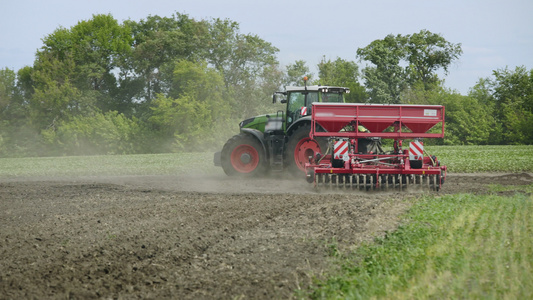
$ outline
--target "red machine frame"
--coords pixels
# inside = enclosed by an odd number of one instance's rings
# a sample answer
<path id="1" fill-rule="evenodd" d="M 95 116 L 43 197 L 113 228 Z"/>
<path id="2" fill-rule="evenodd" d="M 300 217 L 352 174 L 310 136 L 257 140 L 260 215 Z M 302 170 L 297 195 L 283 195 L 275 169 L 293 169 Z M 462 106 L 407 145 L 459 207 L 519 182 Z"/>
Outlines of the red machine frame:
<path id="1" fill-rule="evenodd" d="M 310 137 L 314 139 L 321 138 L 337 139 L 350 142 L 349 152 L 343 157 L 344 164 L 332 166 L 333 157 L 330 153 L 324 157 L 318 156 L 310 159 L 310 163 L 306 164 L 308 181 L 316 183 L 317 174 L 330 174 L 343 175 L 351 181 L 353 177 L 347 175 L 372 175 L 375 181 L 375 186 L 379 187 L 382 175 L 392 175 L 395 183 L 397 178 L 400 184 L 409 182 L 408 175 L 419 175 L 422 184 L 422 177 L 429 178 L 425 181 L 429 184 L 431 179 L 437 191 L 441 187 L 446 175 L 446 166 L 441 166 L 435 157 L 427 155 L 417 157 L 418 162 L 413 162 L 409 155 L 409 150 L 402 149 L 403 139 L 411 139 L 419 144 L 424 138 L 444 138 L 444 130 L 445 108 L 439 105 L 400 105 L 378 104 L 332 103 L 313 103 Z M 394 139 L 394 150 L 388 154 L 370 153 L 357 153 L 358 145 L 358 139 L 377 137 L 385 139 Z M 362 132 L 358 130 L 359 126 L 363 126 L 370 132 Z M 433 128 L 437 128 L 441 127 L 440 132 L 427 132 Z"/>

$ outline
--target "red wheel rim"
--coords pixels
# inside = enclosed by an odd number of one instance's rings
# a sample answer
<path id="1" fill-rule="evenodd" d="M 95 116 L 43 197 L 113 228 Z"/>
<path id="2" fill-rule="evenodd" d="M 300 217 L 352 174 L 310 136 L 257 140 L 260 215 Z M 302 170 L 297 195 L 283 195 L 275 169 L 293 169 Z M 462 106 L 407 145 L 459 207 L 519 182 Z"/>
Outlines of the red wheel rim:
<path id="1" fill-rule="evenodd" d="M 296 146 L 294 154 L 295 165 L 296 164 L 300 170 L 305 171 L 305 163 L 309 163 L 309 157 L 312 156 L 314 157 L 315 153 L 321 152 L 319 144 L 313 139 L 309 138 L 305 138 L 300 140 Z"/>
<path id="2" fill-rule="evenodd" d="M 259 155 L 257 150 L 253 147 L 249 145 L 238 145 L 232 152 L 230 157 L 231 163 L 233 167 L 237 172 L 244 173 L 249 173 L 255 170 L 259 164 Z"/>

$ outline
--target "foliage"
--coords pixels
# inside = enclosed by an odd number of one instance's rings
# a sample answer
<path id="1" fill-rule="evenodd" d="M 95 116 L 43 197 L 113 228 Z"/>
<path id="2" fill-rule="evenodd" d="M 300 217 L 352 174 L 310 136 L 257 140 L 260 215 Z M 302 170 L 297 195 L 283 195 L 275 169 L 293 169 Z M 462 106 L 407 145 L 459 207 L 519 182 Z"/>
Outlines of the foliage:
<path id="1" fill-rule="evenodd" d="M 355 62 L 338 58 L 331 60 L 324 58 L 317 65 L 319 73 L 316 80 L 303 59 L 283 67 L 276 60 L 277 47 L 253 34 L 241 34 L 238 23 L 227 19 L 195 20 L 184 14 L 175 13 L 169 17 L 151 16 L 138 21 L 130 20 L 120 23 L 110 15 L 95 15 L 69 28 L 60 27 L 43 38 L 43 46 L 37 51 L 34 64 L 18 70 L 0 69 L 0 156 L 49 155 L 64 155 L 76 153 L 137 153 L 193 150 L 208 145 L 213 149 L 219 149 L 227 138 L 236 133 L 238 121 L 260 114 L 283 110 L 283 105 L 272 106 L 272 93 L 288 85 L 303 85 L 304 74 L 309 77 L 308 84 L 336 85 L 351 88 L 346 98 L 348 102 L 371 102 L 446 105 L 446 137 L 441 141 L 427 142 L 451 145 L 494 144 L 533 144 L 533 70 L 527 71 L 524 67 L 494 71 L 493 78 L 480 79 L 467 96 L 442 88 L 436 71 L 448 72 L 449 65 L 461 55 L 460 44 L 449 43 L 441 36 L 425 30 L 409 35 L 389 35 L 357 50 L 358 58 L 371 63 L 361 71 Z M 366 86 L 359 84 L 362 75 Z M 104 133 L 103 125 L 111 127 Z"/>
<path id="2" fill-rule="evenodd" d="M 431 90 L 424 90 L 423 86 L 419 84 L 410 89 L 405 90 L 401 96 L 402 103 L 413 104 L 419 104 L 442 105 L 445 107 L 445 137 L 441 143 L 448 145 L 466 145 L 495 144 L 490 138 L 493 132 L 497 129 L 496 122 L 492 114 L 492 109 L 482 104 L 476 98 L 469 96 L 464 96 L 452 91 L 446 90 L 442 88 L 435 88 Z M 428 143 L 434 143 L 438 140 L 429 140 Z"/>
<path id="3" fill-rule="evenodd" d="M 524 66 L 516 68 L 513 72 L 507 68 L 493 71 L 494 78 L 490 79 L 480 80 L 476 86 L 471 90 L 471 94 L 483 100 L 483 102 L 493 109 L 493 114 L 499 125 L 498 129 L 492 136 L 496 143 L 505 144 L 533 144 L 533 114 L 533 69 L 528 72 Z"/>
<path id="4" fill-rule="evenodd" d="M 338 58 L 334 61 L 326 60 L 324 56 L 322 60 L 318 65 L 320 82 L 323 85 L 347 87 L 350 89 L 350 93 L 345 95 L 346 102 L 357 103 L 363 103 L 367 101 L 367 96 L 365 91 L 358 81 L 359 75 L 359 69 L 355 62 Z"/>
<path id="5" fill-rule="evenodd" d="M 375 40 L 367 46 L 357 50 L 357 56 L 362 60 L 366 60 L 373 64 L 364 68 L 363 72 L 366 86 L 372 102 L 377 103 L 400 103 L 400 95 L 407 88 L 420 81 L 427 91 L 439 85 L 440 81 L 436 73 L 441 68 L 447 74 L 449 65 L 462 54 L 461 45 L 448 42 L 441 35 L 432 33 L 427 30 L 422 30 L 418 33 L 403 36 L 390 34 L 381 40 Z"/>
<path id="6" fill-rule="evenodd" d="M 287 76 L 284 82 L 286 86 L 304 86 L 304 79 L 303 81 L 304 76 L 307 76 L 309 81 L 312 81 L 313 76 L 310 74 L 309 67 L 307 66 L 305 61 L 301 60 L 297 60 L 292 64 L 290 64 L 286 67 L 287 71 Z"/>
<path id="7" fill-rule="evenodd" d="M 533 211 L 533 198 L 520 194 L 508 197 L 502 197 L 493 195 L 477 196 L 470 194 L 461 194 L 434 197 L 427 196 L 417 200 L 400 227 L 394 232 L 378 239 L 375 244 L 369 244 L 358 249 L 353 253 L 336 260 L 342 265 L 340 271 L 323 281 L 318 281 L 310 296 L 314 299 L 355 299 L 382 298 L 405 299 L 436 298 L 440 299 L 461 298 L 504 298 L 521 299 L 530 298 L 533 294 L 533 249 L 528 238 L 533 226 L 533 219 L 529 217 Z"/>
<path id="8" fill-rule="evenodd" d="M 5 68 L 0 70 L 0 113 L 3 114 L 7 108 L 10 103 L 10 99 L 13 98 L 15 91 L 16 76 L 15 72 L 7 68 Z"/>
<path id="9" fill-rule="evenodd" d="M 72 155 L 111 154 L 124 154 L 135 153 L 139 151 L 142 144 L 138 138 L 141 133 L 141 129 L 134 119 L 130 119 L 117 112 L 112 111 L 104 113 L 95 113 L 89 116 L 77 116 L 68 121 L 63 121 L 57 124 L 57 128 L 50 128 L 41 132 L 48 147 L 55 149 L 61 154 Z"/>

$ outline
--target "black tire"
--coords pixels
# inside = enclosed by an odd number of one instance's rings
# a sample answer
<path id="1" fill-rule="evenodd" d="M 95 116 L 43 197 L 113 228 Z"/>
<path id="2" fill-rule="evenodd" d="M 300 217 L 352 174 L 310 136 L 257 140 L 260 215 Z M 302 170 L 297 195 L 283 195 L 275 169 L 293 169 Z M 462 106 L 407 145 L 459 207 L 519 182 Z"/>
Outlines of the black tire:
<path id="1" fill-rule="evenodd" d="M 289 138 L 285 153 L 285 160 L 287 169 L 294 175 L 305 175 L 305 171 L 304 166 L 305 162 L 308 162 L 308 156 L 316 154 L 314 152 L 318 151 L 323 155 L 325 154 L 327 147 L 327 139 L 325 138 L 310 139 L 309 135 L 310 131 L 310 124 L 307 123 L 295 129 Z M 298 146 L 299 150 L 298 155 L 295 153 Z M 319 145 L 317 147 L 313 145 Z M 323 131 L 321 127 L 321 131 Z"/>
<path id="2" fill-rule="evenodd" d="M 252 177 L 264 175 L 266 171 L 266 156 L 260 142 L 255 137 L 243 133 L 234 136 L 226 142 L 221 152 L 221 164 L 224 171 L 228 176 Z"/>

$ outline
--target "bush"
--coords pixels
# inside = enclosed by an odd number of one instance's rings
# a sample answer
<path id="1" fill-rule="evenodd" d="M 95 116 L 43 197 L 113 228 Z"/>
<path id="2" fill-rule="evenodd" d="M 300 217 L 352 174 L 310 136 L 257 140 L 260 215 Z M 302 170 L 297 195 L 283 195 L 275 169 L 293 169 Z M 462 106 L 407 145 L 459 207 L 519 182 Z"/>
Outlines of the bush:
<path id="1" fill-rule="evenodd" d="M 142 135 L 142 130 L 135 119 L 130 119 L 115 111 L 104 113 L 95 113 L 90 116 L 77 116 L 68 121 L 63 121 L 55 128 L 50 128 L 41 132 L 48 146 L 52 147 L 57 149 L 58 155 L 82 155 L 105 154 L 129 154 L 138 152 L 143 144 L 138 142 Z"/>

